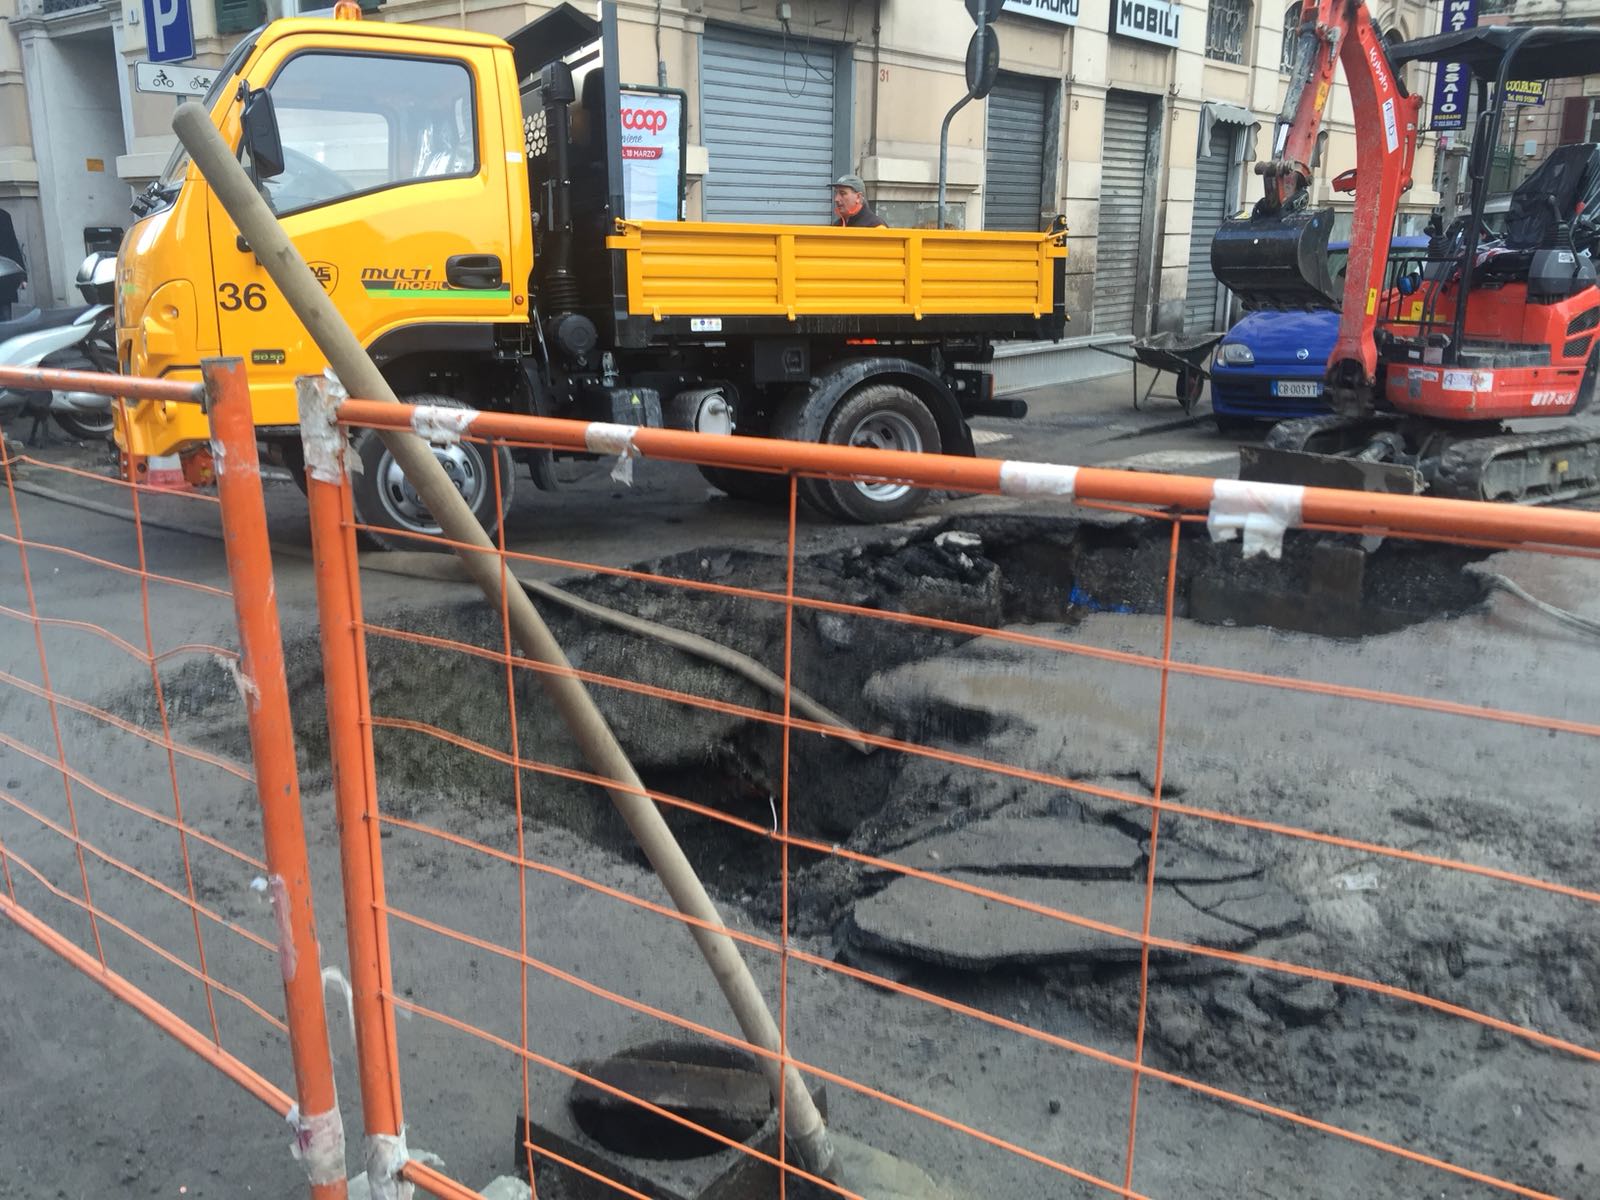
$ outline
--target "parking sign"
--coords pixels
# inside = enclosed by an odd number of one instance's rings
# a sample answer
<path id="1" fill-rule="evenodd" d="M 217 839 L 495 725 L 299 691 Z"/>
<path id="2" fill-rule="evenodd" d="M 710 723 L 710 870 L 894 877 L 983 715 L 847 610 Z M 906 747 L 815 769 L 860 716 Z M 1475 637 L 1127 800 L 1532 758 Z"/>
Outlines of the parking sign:
<path id="1" fill-rule="evenodd" d="M 149 61 L 159 63 L 184 61 L 194 56 L 194 40 L 189 0 L 142 0 Z"/>

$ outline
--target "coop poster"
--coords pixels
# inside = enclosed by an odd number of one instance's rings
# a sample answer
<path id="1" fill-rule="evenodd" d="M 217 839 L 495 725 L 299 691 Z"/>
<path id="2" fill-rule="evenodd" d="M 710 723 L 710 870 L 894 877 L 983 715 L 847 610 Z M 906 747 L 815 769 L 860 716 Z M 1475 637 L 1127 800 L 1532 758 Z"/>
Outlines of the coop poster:
<path id="1" fill-rule="evenodd" d="M 624 193 L 624 214 L 627 219 L 673 221 L 682 219 L 684 152 L 684 97 L 681 91 L 623 87 L 620 94 L 620 140 Z"/>

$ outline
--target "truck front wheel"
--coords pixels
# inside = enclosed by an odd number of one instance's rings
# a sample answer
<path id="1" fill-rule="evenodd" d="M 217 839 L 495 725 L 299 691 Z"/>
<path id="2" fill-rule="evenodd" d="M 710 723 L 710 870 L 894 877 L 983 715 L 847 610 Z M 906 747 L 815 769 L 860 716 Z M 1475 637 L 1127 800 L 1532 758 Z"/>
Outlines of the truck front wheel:
<path id="1" fill-rule="evenodd" d="M 942 443 L 936 420 L 926 404 L 911 391 L 897 384 L 881 383 L 865 385 L 845 397 L 828 417 L 821 440 L 825 444 L 858 446 L 910 452 L 941 453 Z M 879 523 L 905 519 L 922 506 L 928 493 L 896 480 L 852 480 L 806 479 L 801 481 L 804 496 L 817 508 L 857 523 Z"/>
<path id="2" fill-rule="evenodd" d="M 442 548 L 412 534 L 441 536 L 442 530 L 375 430 L 361 430 L 352 443 L 363 469 L 352 477 L 353 503 L 356 520 L 367 527 L 362 535 L 379 548 L 390 550 L 430 550 Z M 511 504 L 514 476 L 510 451 L 501 445 L 490 446 L 465 438 L 453 444 L 431 447 L 436 458 L 485 530 L 492 538 Z M 421 394 L 403 397 L 407 403 L 460 408 L 468 406 L 448 397 Z M 496 461 L 498 465 L 500 504 L 496 504 Z"/>

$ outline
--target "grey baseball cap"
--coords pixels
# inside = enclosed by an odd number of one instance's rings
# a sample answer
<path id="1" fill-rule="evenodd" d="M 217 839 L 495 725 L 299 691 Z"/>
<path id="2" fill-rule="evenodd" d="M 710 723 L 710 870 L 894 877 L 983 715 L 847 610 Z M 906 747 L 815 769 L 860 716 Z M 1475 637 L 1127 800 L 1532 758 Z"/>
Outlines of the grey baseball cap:
<path id="1" fill-rule="evenodd" d="M 846 187 L 864 195 L 865 191 L 865 183 L 859 175 L 847 174 L 838 178 L 830 187 Z"/>

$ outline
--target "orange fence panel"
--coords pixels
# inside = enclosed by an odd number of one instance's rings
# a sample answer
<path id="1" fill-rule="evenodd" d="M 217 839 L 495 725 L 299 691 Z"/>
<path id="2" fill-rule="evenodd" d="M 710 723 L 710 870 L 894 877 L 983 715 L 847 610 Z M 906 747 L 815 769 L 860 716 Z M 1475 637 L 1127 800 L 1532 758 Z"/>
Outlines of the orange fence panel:
<path id="1" fill-rule="evenodd" d="M 5 1142 L 20 1156 L 7 1173 L 28 1194 L 124 1194 L 155 1171 L 159 1194 L 237 1196 L 275 1186 L 298 1174 L 316 1198 L 346 1195 L 343 1126 L 336 1100 L 270 555 L 243 367 L 235 360 L 206 364 L 204 387 L 71 372 L 0 369 L 0 387 L 76 390 L 181 403 L 208 401 L 218 427 L 244 422 L 243 452 L 220 473 L 220 496 L 165 496 L 105 479 L 103 469 L 59 466 L 26 454 L 2 453 L 7 515 L 0 525 L 0 838 L 0 911 L 10 922 L 292 1124 L 288 1140 L 275 1120 L 256 1125 L 259 1154 L 224 1100 L 208 1113 L 194 1104 L 181 1055 L 156 1072 L 137 1068 L 146 1051 L 100 1005 L 61 1002 L 71 992 L 59 965 L 30 970 L 20 940 L 9 939 L 8 1018 L 49 1035 L 15 1042 Z M 185 713 L 172 686 L 197 683 L 230 697 L 249 745 L 228 745 Z M 206 541 L 174 536 L 150 510 L 193 509 Z M 129 1083 L 137 1080 L 127 1113 L 109 1119 L 91 1095 Z M 82 1077 L 77 1113 L 46 1102 L 52 1086 Z M 101 1152 L 57 1144 L 67 1131 Z M 286 1039 L 294 1069 L 285 1074 L 281 1050 Z"/>
<path id="2" fill-rule="evenodd" d="M 405 604 L 367 604 L 339 437 L 308 444 L 328 737 L 334 765 L 365 1128 L 381 1169 L 448 1196 L 522 1161 L 539 1195 L 683 1197 L 885 1194 L 1022 1196 L 1589 1195 L 1600 1057 L 1593 780 L 1600 763 L 1600 643 L 1593 599 L 1600 515 L 1037 464 L 924 456 L 344 400 L 338 424 L 487 439 L 530 448 L 777 472 L 790 483 L 769 551 L 722 547 L 636 564 L 563 560 L 500 533 L 496 555 L 506 586 L 527 578 L 572 665 L 537 665 L 515 645 L 505 608 L 434 589 Z M 556 673 L 587 686 L 703 879 L 778 1021 L 776 1051 L 738 1034 L 679 913 L 647 865 L 541 688 Z M 801 501 L 817 478 L 877 480 L 965 494 L 933 519 L 803 553 Z M 841 1151 L 828 1179 L 798 1167 L 758 1062 L 794 1067 L 823 1102 Z M 446 1155 L 448 1170 L 410 1158 L 406 1131 Z M 296 710 L 304 736 L 323 716 Z"/>

